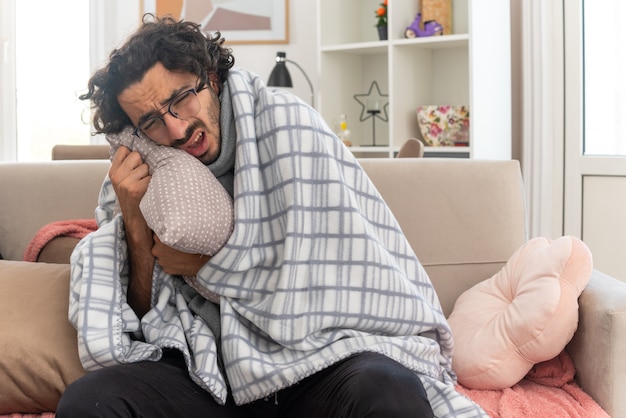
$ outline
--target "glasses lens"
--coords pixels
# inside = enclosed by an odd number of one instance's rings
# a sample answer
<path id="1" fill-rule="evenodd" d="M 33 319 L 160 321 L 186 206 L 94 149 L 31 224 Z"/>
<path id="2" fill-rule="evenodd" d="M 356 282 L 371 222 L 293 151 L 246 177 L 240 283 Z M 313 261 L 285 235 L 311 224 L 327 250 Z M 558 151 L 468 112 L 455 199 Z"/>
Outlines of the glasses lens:
<path id="1" fill-rule="evenodd" d="M 167 112 L 176 118 L 183 119 L 194 116 L 199 112 L 201 106 L 198 98 L 196 89 L 192 89 L 184 92 L 174 98 L 169 104 Z M 142 124 L 139 127 L 144 134 L 154 141 L 158 143 L 168 140 L 168 134 L 163 115 L 151 117 Z"/>
<path id="2" fill-rule="evenodd" d="M 197 114 L 200 108 L 200 104 L 198 99 L 196 93 L 195 89 L 184 92 L 175 98 L 171 103 L 169 107 L 169 112 L 173 115 L 178 118 L 183 118 L 194 116 Z"/>
<path id="3" fill-rule="evenodd" d="M 144 133 L 148 134 L 159 129 L 164 126 L 164 122 L 162 118 L 160 117 L 155 117 L 149 119 L 140 126 L 140 128 Z"/>

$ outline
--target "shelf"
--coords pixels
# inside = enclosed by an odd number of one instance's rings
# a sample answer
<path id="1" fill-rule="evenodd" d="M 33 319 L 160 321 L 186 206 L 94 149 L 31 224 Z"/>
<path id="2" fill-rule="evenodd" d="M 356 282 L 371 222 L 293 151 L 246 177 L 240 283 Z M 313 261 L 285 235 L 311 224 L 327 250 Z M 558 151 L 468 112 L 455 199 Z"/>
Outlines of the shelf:
<path id="1" fill-rule="evenodd" d="M 464 34 L 458 35 L 447 35 L 424 38 L 403 39 L 399 39 L 391 41 L 378 41 L 362 42 L 343 44 L 330 45 L 319 48 L 322 53 L 334 52 L 339 52 L 360 54 L 367 53 L 379 53 L 386 52 L 389 45 L 401 47 L 412 47 L 430 49 L 457 48 L 468 47 L 469 39 L 469 35 Z"/>
<path id="2" fill-rule="evenodd" d="M 353 146 L 347 147 L 354 153 L 380 153 L 382 152 L 387 153 L 390 151 L 390 147 L 386 145 L 382 146 Z"/>
<path id="3" fill-rule="evenodd" d="M 453 146 L 446 147 L 444 146 L 434 147 L 430 147 L 428 146 L 424 148 L 425 153 L 461 153 L 469 153 L 470 151 L 470 147 L 466 146 L 453 147 Z"/>
<path id="4" fill-rule="evenodd" d="M 511 119 L 510 0 L 452 0 L 452 31 L 449 35 L 404 39 L 405 29 L 416 15 L 418 2 L 391 1 L 388 8 L 389 40 L 379 41 L 375 25 L 374 12 L 381 0 L 318 0 L 318 48 L 320 75 L 318 109 L 330 127 L 335 131 L 339 131 L 339 115 L 346 114 L 353 144 L 350 151 L 365 157 L 394 156 L 407 139 L 420 137 L 416 113 L 418 106 L 430 105 L 468 106 L 470 113 L 470 147 L 426 147 L 425 156 L 503 159 L 511 159 Z M 388 121 L 377 121 L 374 127 L 370 120 L 360 121 L 362 106 L 354 98 L 355 94 L 367 93 L 375 80 L 382 94 L 388 96 Z M 371 146 L 374 136 L 382 146 Z"/>
<path id="5" fill-rule="evenodd" d="M 383 53 L 387 52 L 388 46 L 388 42 L 384 41 L 376 41 L 374 42 L 365 42 L 345 44 L 340 44 L 321 48 L 321 52 L 326 52 L 324 53 L 332 52 L 351 53 L 358 54 L 379 53 Z"/>
<path id="6" fill-rule="evenodd" d="M 469 43 L 469 34 L 454 34 L 450 35 L 436 36 L 424 38 L 402 39 L 391 41 L 391 44 L 395 46 L 401 46 L 426 48 L 430 49 L 453 48 L 467 47 Z"/>

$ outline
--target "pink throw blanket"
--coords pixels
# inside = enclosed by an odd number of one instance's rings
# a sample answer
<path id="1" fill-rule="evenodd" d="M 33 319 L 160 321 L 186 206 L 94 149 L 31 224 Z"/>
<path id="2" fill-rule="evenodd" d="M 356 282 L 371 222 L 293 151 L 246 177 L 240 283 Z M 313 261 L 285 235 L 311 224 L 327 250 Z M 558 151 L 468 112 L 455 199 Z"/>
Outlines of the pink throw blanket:
<path id="1" fill-rule="evenodd" d="M 46 413 L 38 414 L 17 414 L 19 413 L 4 415 L 0 415 L 0 418 L 55 418 L 55 414 L 52 412 L 44 412 Z"/>
<path id="2" fill-rule="evenodd" d="M 68 220 L 53 222 L 43 226 L 31 241 L 26 249 L 23 257 L 24 261 L 29 261 L 36 262 L 42 249 L 53 239 L 59 236 L 67 236 L 81 239 L 89 233 L 97 229 L 97 225 L 95 219 L 76 219 L 74 220 Z"/>
<path id="3" fill-rule="evenodd" d="M 478 390 L 465 388 L 457 384 L 457 390 L 476 402 L 493 418 L 528 417 L 545 417 L 548 410 L 550 418 L 590 418 L 611 418 L 608 414 L 587 394 L 574 382 L 575 369 L 573 362 L 564 350 L 560 355 L 551 360 L 537 364 L 531 370 L 524 379 L 512 387 L 501 390 Z"/>

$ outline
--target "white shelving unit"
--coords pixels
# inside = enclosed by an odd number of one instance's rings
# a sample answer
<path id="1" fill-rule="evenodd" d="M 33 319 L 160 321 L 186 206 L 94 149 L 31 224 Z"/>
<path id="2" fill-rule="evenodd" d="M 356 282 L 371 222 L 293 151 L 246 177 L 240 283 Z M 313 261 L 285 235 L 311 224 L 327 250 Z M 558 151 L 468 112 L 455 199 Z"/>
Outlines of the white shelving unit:
<path id="1" fill-rule="evenodd" d="M 318 43 L 320 80 L 318 96 L 319 109 L 326 121 L 338 131 L 340 114 L 346 114 L 353 144 L 352 151 L 359 156 L 374 157 L 393 157 L 406 139 L 420 136 L 416 113 L 419 105 L 467 105 L 470 112 L 470 147 L 426 147 L 426 156 L 465 157 L 488 159 L 511 159 L 511 96 L 510 13 L 508 0 L 452 0 L 452 34 L 432 37 L 405 39 L 404 32 L 415 16 L 419 6 L 419 0 L 388 0 L 388 41 L 378 41 L 374 12 L 382 0 L 318 0 Z M 367 93 L 373 80 L 377 82 L 381 92 L 388 95 L 388 121 L 376 120 L 376 146 L 372 146 L 373 136 L 371 119 L 360 122 L 362 106 L 354 99 L 354 95 Z"/>

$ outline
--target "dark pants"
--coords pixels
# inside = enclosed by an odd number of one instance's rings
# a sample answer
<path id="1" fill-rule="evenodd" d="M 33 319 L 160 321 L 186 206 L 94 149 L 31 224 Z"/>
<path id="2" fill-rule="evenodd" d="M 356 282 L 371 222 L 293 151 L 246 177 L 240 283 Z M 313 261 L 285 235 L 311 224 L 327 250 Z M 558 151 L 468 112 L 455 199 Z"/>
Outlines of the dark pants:
<path id="1" fill-rule="evenodd" d="M 297 383 L 267 398 L 237 407 L 230 396 L 226 405 L 218 405 L 211 395 L 191 381 L 182 356 L 177 352 L 170 351 L 158 362 L 143 362 L 111 367 L 92 372 L 71 384 L 64 393 L 56 411 L 56 418 L 77 417 L 121 417 L 172 418 L 176 417 L 249 418 L 295 417 L 299 418 L 362 417 L 432 417 L 433 413 L 420 380 L 415 374 L 396 362 L 382 355 L 374 353 L 363 353 L 354 355 Z"/>

